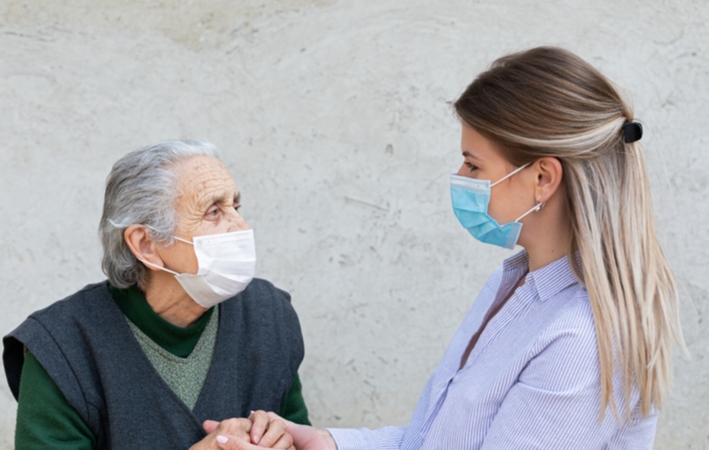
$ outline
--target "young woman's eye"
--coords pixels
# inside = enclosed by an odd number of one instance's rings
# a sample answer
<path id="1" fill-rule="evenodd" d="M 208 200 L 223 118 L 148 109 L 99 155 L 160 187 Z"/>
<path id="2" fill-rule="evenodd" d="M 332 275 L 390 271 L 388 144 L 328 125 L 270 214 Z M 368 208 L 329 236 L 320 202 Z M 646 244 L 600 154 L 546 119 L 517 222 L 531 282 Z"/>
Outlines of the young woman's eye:
<path id="1" fill-rule="evenodd" d="M 468 169 L 472 172 L 478 169 L 478 167 L 468 162 L 465 163 L 465 164 Z"/>

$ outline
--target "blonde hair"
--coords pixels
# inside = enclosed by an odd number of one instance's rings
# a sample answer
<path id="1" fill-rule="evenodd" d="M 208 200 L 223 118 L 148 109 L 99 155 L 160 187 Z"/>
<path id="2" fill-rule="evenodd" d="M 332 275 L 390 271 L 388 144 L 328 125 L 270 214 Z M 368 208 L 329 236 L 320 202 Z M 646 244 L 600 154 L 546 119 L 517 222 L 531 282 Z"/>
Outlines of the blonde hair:
<path id="1" fill-rule="evenodd" d="M 541 47 L 499 58 L 488 70 L 477 77 L 454 104 L 457 113 L 464 122 L 495 143 L 505 158 L 517 167 L 546 156 L 556 157 L 562 165 L 570 219 L 571 237 L 568 254 L 571 265 L 587 290 L 594 316 L 601 373 L 601 419 L 609 405 L 618 416 L 613 384 L 614 370 L 622 370 L 625 383 L 624 399 L 627 418 L 631 415 L 630 394 L 634 383 L 640 391 L 641 411 L 646 417 L 653 407 L 660 409 L 670 388 L 672 369 L 671 349 L 674 342 L 685 352 L 678 314 L 678 295 L 674 279 L 659 244 L 655 233 L 650 189 L 640 142 L 625 143 L 621 126 L 634 119 L 632 110 L 609 81 L 590 64 L 568 51 L 551 47 Z M 582 267 L 577 265 L 575 255 L 578 251 Z"/>

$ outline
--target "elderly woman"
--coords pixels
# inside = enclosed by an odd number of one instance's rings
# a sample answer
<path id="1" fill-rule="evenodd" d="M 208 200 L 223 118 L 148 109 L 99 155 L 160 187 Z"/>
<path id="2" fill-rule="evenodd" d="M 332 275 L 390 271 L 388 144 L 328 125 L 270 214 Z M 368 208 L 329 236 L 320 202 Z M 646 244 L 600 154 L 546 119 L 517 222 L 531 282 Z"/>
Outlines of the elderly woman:
<path id="1" fill-rule="evenodd" d="M 100 234 L 104 252 L 102 267 L 109 280 L 94 284 L 35 313 L 4 339 L 4 365 L 9 384 L 18 404 L 15 448 L 90 449 L 197 449 L 218 448 L 224 434 L 240 434 L 263 446 L 292 447 L 281 421 L 271 422 L 263 411 L 243 420 L 254 410 L 277 410 L 285 417 L 300 423 L 309 423 L 297 371 L 304 354 L 301 330 L 288 294 L 264 280 L 252 279 L 255 263 L 253 232 L 239 212 L 241 194 L 210 143 L 190 141 L 166 141 L 131 152 L 115 164 L 107 180 Z"/>

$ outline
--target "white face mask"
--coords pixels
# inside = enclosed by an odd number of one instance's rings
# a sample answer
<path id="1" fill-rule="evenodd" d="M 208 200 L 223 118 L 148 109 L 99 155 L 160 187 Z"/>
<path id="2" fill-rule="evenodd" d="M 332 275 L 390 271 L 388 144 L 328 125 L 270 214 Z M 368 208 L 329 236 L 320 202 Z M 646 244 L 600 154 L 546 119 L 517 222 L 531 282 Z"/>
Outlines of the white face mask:
<path id="1" fill-rule="evenodd" d="M 234 232 L 193 237 L 192 242 L 175 236 L 175 239 L 193 245 L 198 262 L 198 274 L 178 273 L 143 260 L 147 264 L 173 274 L 185 291 L 195 302 L 204 307 L 208 308 L 236 295 L 244 290 L 253 278 L 256 260 L 253 230 L 246 230 Z"/>

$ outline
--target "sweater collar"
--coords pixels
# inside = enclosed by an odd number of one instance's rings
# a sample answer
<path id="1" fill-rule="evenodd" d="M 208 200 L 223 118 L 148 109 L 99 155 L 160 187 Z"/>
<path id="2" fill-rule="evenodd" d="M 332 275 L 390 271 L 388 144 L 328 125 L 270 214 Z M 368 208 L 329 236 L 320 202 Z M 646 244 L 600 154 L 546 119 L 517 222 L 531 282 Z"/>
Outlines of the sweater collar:
<path id="1" fill-rule="evenodd" d="M 155 313 L 147 301 L 143 293 L 136 285 L 125 289 L 119 289 L 109 284 L 109 291 L 123 314 L 147 336 L 163 348 L 176 356 L 185 357 L 191 353 L 205 328 L 213 312 L 214 307 L 208 310 L 194 323 L 184 328 L 173 325 Z"/>

